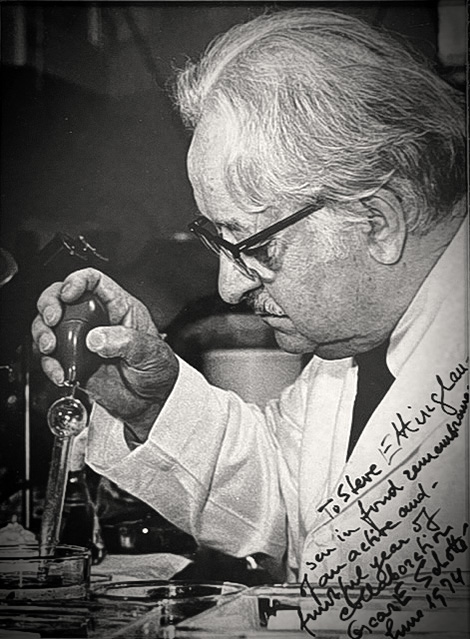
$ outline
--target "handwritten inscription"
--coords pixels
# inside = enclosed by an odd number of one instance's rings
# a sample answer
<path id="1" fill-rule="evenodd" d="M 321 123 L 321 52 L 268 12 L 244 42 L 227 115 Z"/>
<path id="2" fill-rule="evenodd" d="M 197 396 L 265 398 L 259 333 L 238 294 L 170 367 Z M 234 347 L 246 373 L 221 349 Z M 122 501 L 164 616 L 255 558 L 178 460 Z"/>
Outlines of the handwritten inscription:
<path id="1" fill-rule="evenodd" d="M 308 605 L 299 610 L 300 627 L 313 637 L 317 636 L 315 628 L 320 617 L 333 615 L 352 639 L 359 639 L 374 632 L 391 639 L 404 637 L 416 628 L 422 627 L 431 610 L 447 608 L 449 597 L 467 584 L 462 569 L 462 558 L 468 550 L 468 522 L 447 519 L 442 506 L 445 475 L 436 471 L 442 467 L 438 460 L 455 445 L 462 433 L 468 410 L 469 388 L 466 380 L 468 358 L 446 374 L 435 375 L 435 383 L 424 405 L 415 410 L 410 406 L 397 412 L 390 424 L 390 432 L 381 440 L 378 452 L 385 462 L 370 463 L 366 471 L 358 476 L 346 475 L 333 494 L 316 508 L 327 517 L 332 534 L 332 544 L 316 553 L 303 576 L 300 593 Z M 427 438 L 428 446 L 395 469 L 390 466 L 396 454 L 427 428 L 426 436 L 437 425 L 436 437 Z"/>

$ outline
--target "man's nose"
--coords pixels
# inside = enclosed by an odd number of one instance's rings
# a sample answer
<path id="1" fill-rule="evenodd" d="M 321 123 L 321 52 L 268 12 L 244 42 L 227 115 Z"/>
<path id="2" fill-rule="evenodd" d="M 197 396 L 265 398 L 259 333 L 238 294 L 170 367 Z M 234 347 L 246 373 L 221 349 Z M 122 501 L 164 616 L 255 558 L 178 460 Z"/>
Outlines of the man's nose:
<path id="1" fill-rule="evenodd" d="M 245 294 L 260 287 L 262 284 L 259 278 L 253 279 L 244 274 L 228 257 L 222 254 L 219 259 L 219 266 L 218 287 L 220 296 L 226 303 L 233 304 L 237 304 L 242 301 Z"/>

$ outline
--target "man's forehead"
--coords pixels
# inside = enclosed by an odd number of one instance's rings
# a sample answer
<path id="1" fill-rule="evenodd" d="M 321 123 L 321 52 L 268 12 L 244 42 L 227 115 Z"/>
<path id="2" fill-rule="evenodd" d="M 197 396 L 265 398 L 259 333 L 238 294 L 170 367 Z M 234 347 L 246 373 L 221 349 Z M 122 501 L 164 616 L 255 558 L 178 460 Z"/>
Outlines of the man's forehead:
<path id="1" fill-rule="evenodd" d="M 210 112 L 202 117 L 195 129 L 192 139 L 188 154 L 188 170 L 191 179 L 195 178 L 197 179 L 208 174 L 215 175 L 222 167 L 222 162 L 226 157 L 230 149 L 236 143 L 234 137 L 234 123 L 230 123 L 227 118 L 212 112 Z"/>
<path id="2" fill-rule="evenodd" d="M 225 119 L 216 115 L 211 115 L 203 118 L 196 128 L 192 140 L 188 154 L 187 164 L 189 178 L 193 187 L 195 198 L 201 213 L 209 218 L 216 224 L 234 232 L 241 232 L 250 230 L 254 221 L 254 215 L 239 207 L 227 189 L 226 176 L 226 169 L 227 155 L 231 150 L 230 145 L 236 144 L 233 133 Z"/>

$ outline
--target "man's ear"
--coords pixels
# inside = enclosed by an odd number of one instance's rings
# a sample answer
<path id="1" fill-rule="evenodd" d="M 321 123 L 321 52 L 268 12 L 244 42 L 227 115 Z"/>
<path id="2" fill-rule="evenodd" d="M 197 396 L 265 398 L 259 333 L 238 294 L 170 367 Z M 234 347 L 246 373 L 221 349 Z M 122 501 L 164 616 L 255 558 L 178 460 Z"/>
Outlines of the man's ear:
<path id="1" fill-rule="evenodd" d="M 368 213 L 367 218 L 367 242 L 370 254 L 378 263 L 390 265 L 397 263 L 400 259 L 404 248 L 407 235 L 406 223 L 402 206 L 398 199 L 389 190 L 382 189 L 364 203 Z"/>

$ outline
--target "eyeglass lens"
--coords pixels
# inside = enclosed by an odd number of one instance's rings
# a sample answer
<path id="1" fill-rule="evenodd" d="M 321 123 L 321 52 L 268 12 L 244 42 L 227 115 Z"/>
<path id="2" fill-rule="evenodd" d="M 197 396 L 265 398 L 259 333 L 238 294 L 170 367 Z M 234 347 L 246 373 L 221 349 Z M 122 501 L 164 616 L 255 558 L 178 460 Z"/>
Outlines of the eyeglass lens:
<path id="1" fill-rule="evenodd" d="M 246 265 L 242 257 L 237 257 L 227 249 L 222 246 L 219 247 L 219 254 L 221 253 L 228 258 L 233 265 L 246 277 L 254 281 L 258 279 L 258 274 L 251 268 Z"/>
<path id="2" fill-rule="evenodd" d="M 217 230 L 213 226 L 214 232 L 208 229 L 198 228 L 196 234 L 204 245 L 208 249 L 219 257 L 222 254 L 229 259 L 232 264 L 246 277 L 254 281 L 259 277 L 255 270 L 251 268 L 246 264 L 241 256 L 236 256 L 227 248 L 218 243 L 215 234 Z"/>

